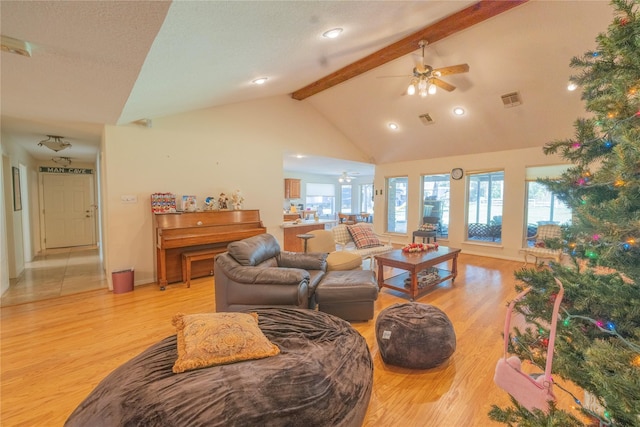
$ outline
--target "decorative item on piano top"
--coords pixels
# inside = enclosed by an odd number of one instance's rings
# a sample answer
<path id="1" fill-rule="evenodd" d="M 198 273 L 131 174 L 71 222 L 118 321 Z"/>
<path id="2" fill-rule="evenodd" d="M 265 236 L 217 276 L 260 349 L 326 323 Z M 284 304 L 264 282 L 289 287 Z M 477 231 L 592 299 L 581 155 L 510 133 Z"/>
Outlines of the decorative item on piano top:
<path id="1" fill-rule="evenodd" d="M 412 243 L 405 245 L 402 249 L 403 252 L 407 253 L 424 252 L 430 250 L 439 248 L 438 247 L 438 243 Z"/>
<path id="2" fill-rule="evenodd" d="M 241 210 L 242 208 L 242 204 L 244 200 L 244 198 L 241 193 L 238 189 L 233 192 L 233 193 L 231 197 L 231 203 L 233 207 L 234 210 Z"/>
<path id="3" fill-rule="evenodd" d="M 197 209 L 197 200 L 196 196 L 190 195 L 183 195 L 182 198 L 182 211 L 189 212 L 195 212 Z"/>
<path id="4" fill-rule="evenodd" d="M 212 196 L 205 197 L 203 210 L 207 211 L 211 211 L 216 210 L 218 205 L 217 202 L 216 198 Z"/>
<path id="5" fill-rule="evenodd" d="M 176 195 L 169 193 L 153 193 L 151 196 L 151 201 L 152 213 L 176 213 Z"/>
<path id="6" fill-rule="evenodd" d="M 227 197 L 225 193 L 220 193 L 220 195 L 218 199 L 218 208 L 221 210 L 228 210 L 229 206 L 228 207 L 229 201 L 228 195 Z"/>

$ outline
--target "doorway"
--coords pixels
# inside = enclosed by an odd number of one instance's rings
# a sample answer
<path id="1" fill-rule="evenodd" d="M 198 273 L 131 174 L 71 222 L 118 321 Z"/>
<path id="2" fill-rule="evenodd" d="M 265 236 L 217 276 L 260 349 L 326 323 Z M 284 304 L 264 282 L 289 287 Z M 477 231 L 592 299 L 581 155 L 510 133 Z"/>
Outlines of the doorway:
<path id="1" fill-rule="evenodd" d="M 43 173 L 44 222 L 44 247 L 48 249 L 55 248 L 79 246 L 90 246 L 96 244 L 96 208 L 93 175 L 85 174 L 55 174 Z"/>

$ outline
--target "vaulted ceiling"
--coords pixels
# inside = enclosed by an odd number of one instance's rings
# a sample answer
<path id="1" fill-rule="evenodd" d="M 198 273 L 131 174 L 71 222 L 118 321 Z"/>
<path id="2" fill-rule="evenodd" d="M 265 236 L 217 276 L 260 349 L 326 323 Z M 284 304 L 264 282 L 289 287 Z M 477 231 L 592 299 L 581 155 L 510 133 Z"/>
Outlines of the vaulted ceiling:
<path id="1" fill-rule="evenodd" d="M 25 145 L 36 158 L 46 159 L 52 154 L 36 144 L 48 134 L 64 135 L 74 146 L 64 153 L 80 160 L 93 158 L 104 124 L 121 124 L 203 108 L 286 94 L 310 104 L 370 156 L 372 164 L 539 146 L 553 139 L 571 135 L 573 119 L 585 114 L 579 93 L 565 90 L 570 76 L 569 59 L 595 47 L 595 38 L 612 21 L 612 11 L 607 1 L 533 1 L 523 2 L 421 1 L 179 1 L 86 2 L 2 1 L 0 7 L 2 35 L 31 42 L 31 58 L 1 52 L 2 133 Z M 442 90 L 425 98 L 404 95 L 419 54 L 418 40 L 426 37 L 425 62 L 435 68 L 466 63 L 470 72 L 441 77 L 458 88 L 450 93 Z M 501 96 L 517 91 L 522 103 L 506 109 Z M 322 38 L 321 33 L 336 26 L 344 29 L 337 39 Z M 250 82 L 259 77 L 268 77 L 267 83 L 257 87 Z M 459 118 L 452 113 L 453 107 L 463 107 L 467 113 Z M 394 132 L 386 126 L 392 121 L 399 126 Z M 426 113 L 432 120 L 427 124 L 419 118 Z"/>

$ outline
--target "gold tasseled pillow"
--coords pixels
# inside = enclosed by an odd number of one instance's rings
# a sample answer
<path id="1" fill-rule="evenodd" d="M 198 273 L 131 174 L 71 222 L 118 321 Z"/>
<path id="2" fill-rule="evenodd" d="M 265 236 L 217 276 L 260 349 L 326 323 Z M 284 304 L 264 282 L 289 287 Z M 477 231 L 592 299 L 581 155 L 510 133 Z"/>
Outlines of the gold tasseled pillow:
<path id="1" fill-rule="evenodd" d="M 178 358 L 173 367 L 173 373 L 179 373 L 205 367 L 232 363 L 245 360 L 258 359 L 276 355 L 280 353 L 280 349 L 270 341 L 262 332 L 258 326 L 258 313 L 223 313 L 196 314 L 190 315 L 179 313 L 174 316 L 172 323 L 176 328 L 177 334 L 177 346 Z"/>

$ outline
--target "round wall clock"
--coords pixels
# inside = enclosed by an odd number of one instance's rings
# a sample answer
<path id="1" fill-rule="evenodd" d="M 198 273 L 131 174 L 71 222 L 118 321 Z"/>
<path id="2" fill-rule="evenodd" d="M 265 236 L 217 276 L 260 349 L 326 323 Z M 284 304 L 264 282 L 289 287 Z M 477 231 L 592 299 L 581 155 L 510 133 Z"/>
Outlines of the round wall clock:
<path id="1" fill-rule="evenodd" d="M 451 177 L 456 180 L 458 180 L 462 178 L 463 176 L 463 169 L 459 168 L 453 168 L 451 172 Z"/>

